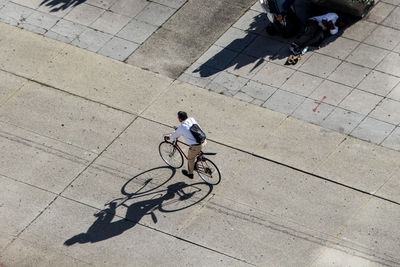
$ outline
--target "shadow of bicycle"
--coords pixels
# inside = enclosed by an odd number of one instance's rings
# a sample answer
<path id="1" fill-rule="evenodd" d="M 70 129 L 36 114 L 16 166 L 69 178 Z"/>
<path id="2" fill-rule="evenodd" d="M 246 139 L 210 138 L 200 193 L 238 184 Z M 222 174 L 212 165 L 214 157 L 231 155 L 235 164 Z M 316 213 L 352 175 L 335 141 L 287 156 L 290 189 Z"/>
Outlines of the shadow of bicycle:
<path id="1" fill-rule="evenodd" d="M 78 234 L 65 241 L 63 245 L 70 246 L 77 243 L 93 243 L 105 240 L 119 235 L 138 224 L 143 217 L 147 215 L 151 216 L 153 223 L 158 223 L 157 213 L 166 213 L 179 211 L 193 206 L 197 204 L 207 197 L 212 192 L 213 186 L 203 182 L 188 184 L 184 182 L 180 182 L 172 183 L 171 180 L 177 171 L 172 168 L 163 166 L 151 169 L 143 172 L 129 179 L 121 188 L 121 192 L 124 196 L 112 200 L 105 204 L 106 208 L 93 215 L 97 218 L 85 233 Z M 116 215 L 121 213 L 125 213 L 124 217 Z"/>

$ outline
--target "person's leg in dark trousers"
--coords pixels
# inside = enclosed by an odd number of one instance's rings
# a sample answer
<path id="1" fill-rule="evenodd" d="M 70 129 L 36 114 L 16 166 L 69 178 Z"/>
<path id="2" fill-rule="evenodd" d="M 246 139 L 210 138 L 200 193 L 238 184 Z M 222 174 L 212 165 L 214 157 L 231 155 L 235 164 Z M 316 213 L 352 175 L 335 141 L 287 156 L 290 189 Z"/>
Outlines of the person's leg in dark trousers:
<path id="1" fill-rule="evenodd" d="M 317 43 L 323 39 L 324 35 L 322 30 L 318 24 L 318 22 L 313 20 L 308 20 L 306 23 L 304 33 L 300 36 L 294 41 L 298 46 L 303 48 L 310 45 Z"/>
<path id="2" fill-rule="evenodd" d="M 290 38 L 294 36 L 299 33 L 301 26 L 302 25 L 300 20 L 297 16 L 291 9 L 290 8 L 286 16 L 286 25 L 283 29 L 282 32 L 282 36 L 285 38 Z"/>

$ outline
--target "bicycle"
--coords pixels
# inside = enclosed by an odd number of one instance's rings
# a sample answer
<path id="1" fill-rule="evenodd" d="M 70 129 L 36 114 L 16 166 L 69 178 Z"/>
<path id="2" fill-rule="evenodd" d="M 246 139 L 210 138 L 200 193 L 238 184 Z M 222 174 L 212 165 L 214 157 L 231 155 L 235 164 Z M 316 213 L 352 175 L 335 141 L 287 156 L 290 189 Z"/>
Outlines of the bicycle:
<path id="1" fill-rule="evenodd" d="M 187 146 L 191 146 L 177 139 L 172 142 L 165 140 L 159 144 L 159 152 L 161 157 L 166 164 L 173 168 L 177 169 L 183 166 L 184 161 L 183 158 L 184 157 L 188 159 L 187 155 L 186 155 L 179 145 L 180 144 Z M 202 180 L 209 184 L 214 185 L 218 184 L 221 179 L 221 175 L 219 170 L 217 166 L 208 158 L 204 157 L 204 155 L 216 155 L 216 152 L 206 152 L 200 151 L 196 159 L 194 169 L 199 175 Z"/>

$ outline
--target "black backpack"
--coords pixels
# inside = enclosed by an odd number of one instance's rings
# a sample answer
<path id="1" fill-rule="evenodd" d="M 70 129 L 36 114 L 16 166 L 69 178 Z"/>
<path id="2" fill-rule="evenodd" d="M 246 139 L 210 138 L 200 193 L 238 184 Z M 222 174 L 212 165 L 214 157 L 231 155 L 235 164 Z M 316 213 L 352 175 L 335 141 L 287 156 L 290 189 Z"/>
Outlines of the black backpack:
<path id="1" fill-rule="evenodd" d="M 201 129 L 198 124 L 194 124 L 190 127 L 190 131 L 198 144 L 202 144 L 206 138 L 206 136 L 204 132 Z"/>

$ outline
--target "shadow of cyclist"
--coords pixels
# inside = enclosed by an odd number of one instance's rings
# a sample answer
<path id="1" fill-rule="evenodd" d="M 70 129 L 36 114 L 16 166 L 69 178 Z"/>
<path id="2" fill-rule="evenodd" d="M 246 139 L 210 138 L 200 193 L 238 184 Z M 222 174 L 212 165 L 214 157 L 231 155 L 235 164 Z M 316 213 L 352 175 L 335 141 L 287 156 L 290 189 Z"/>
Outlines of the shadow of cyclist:
<path id="1" fill-rule="evenodd" d="M 183 188 L 191 186 L 183 182 L 177 182 L 179 183 L 172 184 L 167 187 L 166 193 L 158 197 L 136 202 L 130 205 L 123 204 L 117 205 L 116 201 L 108 204 L 109 207 L 93 215 L 98 218 L 89 228 L 86 233 L 81 233 L 72 237 L 64 242 L 64 245 L 70 246 L 76 243 L 93 243 L 105 240 L 112 237 L 117 236 L 136 225 L 145 215 L 150 215 L 154 223 L 157 223 L 157 218 L 154 212 L 160 209 L 161 205 L 164 201 L 172 199 L 177 196 L 180 201 L 183 201 L 193 197 L 195 193 L 184 193 Z M 125 218 L 112 222 L 116 214 L 116 208 L 121 205 L 127 207 Z M 207 195 L 211 192 L 210 190 Z"/>

